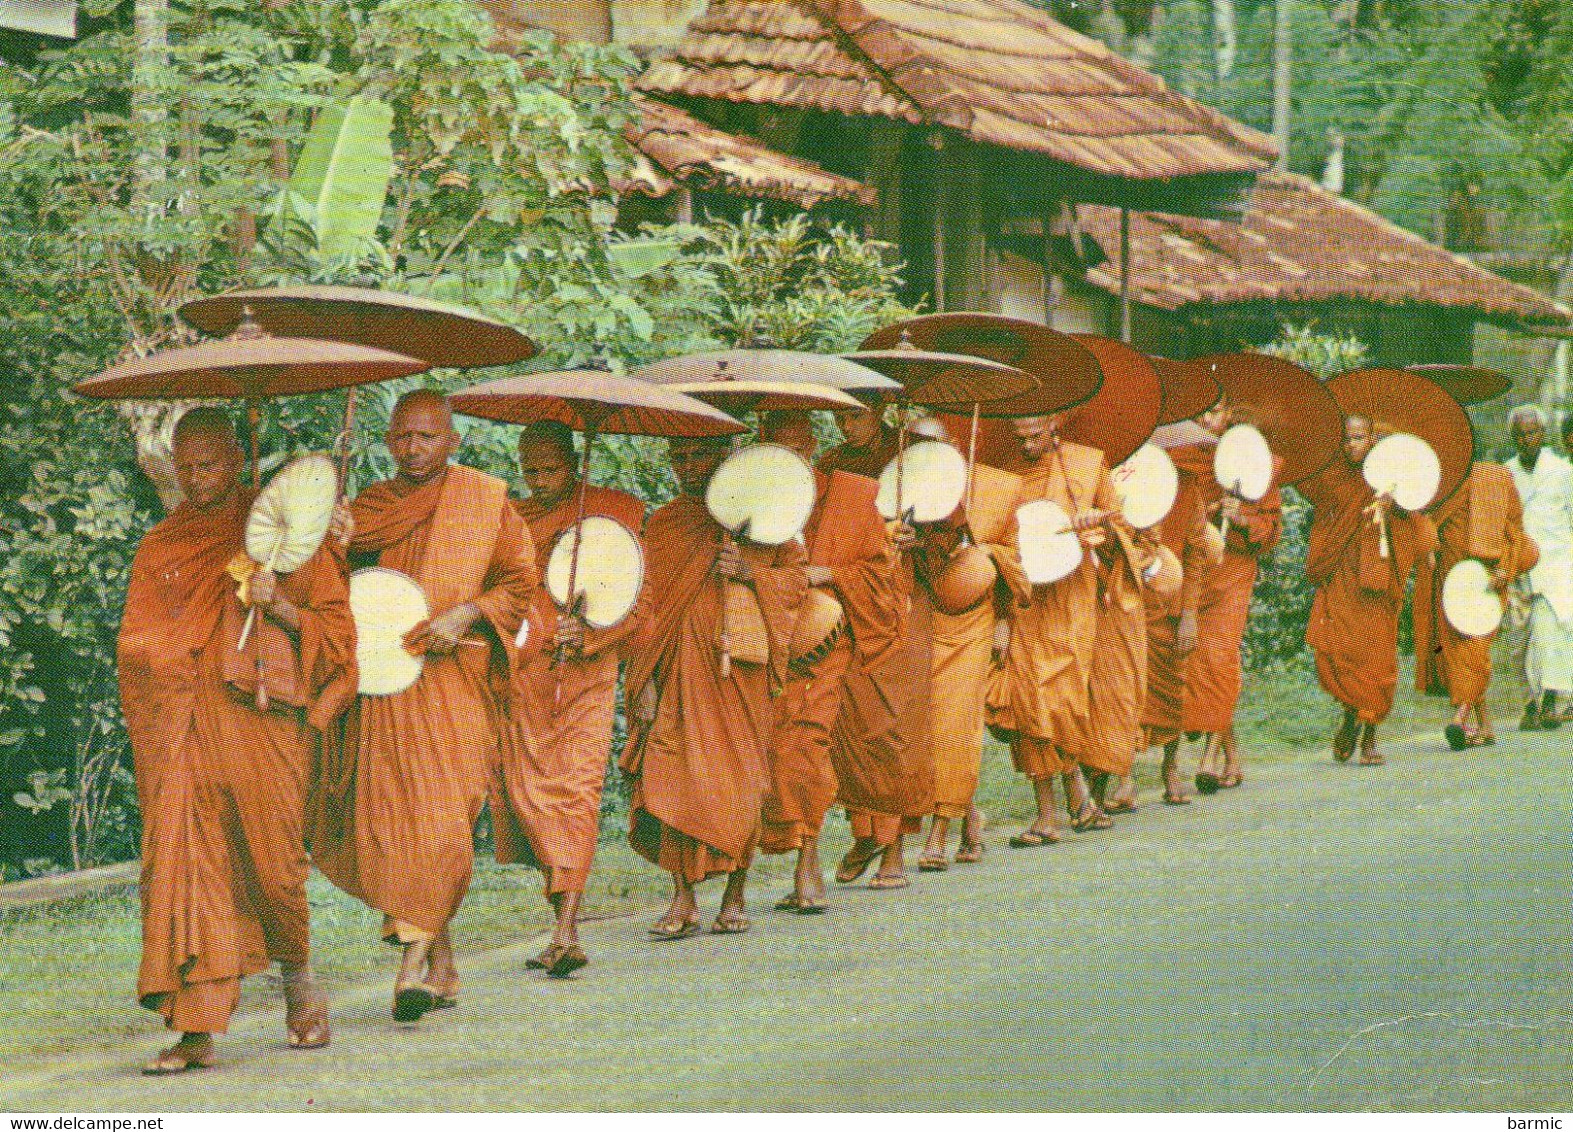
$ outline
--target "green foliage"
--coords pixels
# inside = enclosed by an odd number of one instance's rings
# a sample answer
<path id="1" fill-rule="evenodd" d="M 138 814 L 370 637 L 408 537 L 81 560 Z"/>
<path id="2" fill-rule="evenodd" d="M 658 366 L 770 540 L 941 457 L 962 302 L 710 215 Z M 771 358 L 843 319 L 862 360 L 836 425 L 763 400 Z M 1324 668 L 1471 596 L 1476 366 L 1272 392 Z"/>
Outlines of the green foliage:
<path id="1" fill-rule="evenodd" d="M 283 198 L 289 204 L 298 204 L 303 222 L 312 228 L 322 256 L 358 255 L 364 245 L 375 238 L 393 173 L 392 135 L 394 111 L 384 102 L 357 96 L 341 103 L 323 105 L 303 144 Z"/>
<path id="2" fill-rule="evenodd" d="M 1362 367 L 1369 356 L 1369 348 L 1355 336 L 1322 333 L 1313 325 L 1284 324 L 1279 339 L 1258 348 L 1260 352 L 1283 358 L 1311 371 L 1323 380 Z"/>

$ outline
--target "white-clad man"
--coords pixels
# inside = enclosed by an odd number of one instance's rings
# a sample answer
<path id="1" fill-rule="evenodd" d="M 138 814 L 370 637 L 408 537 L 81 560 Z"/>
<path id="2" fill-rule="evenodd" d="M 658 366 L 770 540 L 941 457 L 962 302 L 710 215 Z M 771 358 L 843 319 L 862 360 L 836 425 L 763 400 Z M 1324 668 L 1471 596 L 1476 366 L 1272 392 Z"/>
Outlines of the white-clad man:
<path id="1" fill-rule="evenodd" d="M 1556 696 L 1573 693 L 1573 464 L 1545 445 L 1547 428 L 1544 414 L 1534 405 L 1521 405 L 1509 415 L 1510 433 L 1518 453 L 1507 464 L 1523 503 L 1525 531 L 1541 550 L 1538 563 L 1520 583 L 1530 596 L 1529 634 L 1525 657 L 1526 681 L 1532 693 L 1521 724 L 1521 730 L 1550 729 L 1559 725 Z"/>

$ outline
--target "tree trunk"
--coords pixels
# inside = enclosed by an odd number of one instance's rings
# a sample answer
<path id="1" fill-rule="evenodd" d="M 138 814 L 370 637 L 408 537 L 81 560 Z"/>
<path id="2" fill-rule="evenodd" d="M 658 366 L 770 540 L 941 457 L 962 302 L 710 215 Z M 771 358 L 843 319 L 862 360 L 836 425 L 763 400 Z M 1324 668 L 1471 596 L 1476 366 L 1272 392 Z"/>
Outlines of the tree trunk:
<path id="1" fill-rule="evenodd" d="M 1219 86 L 1224 85 L 1232 75 L 1238 51 L 1238 26 L 1236 9 L 1234 0 L 1211 0 L 1214 49 L 1213 54 L 1215 79 Z"/>
<path id="2" fill-rule="evenodd" d="M 1289 154 L 1291 131 L 1291 120 L 1292 0 L 1274 0 L 1273 95 L 1273 135 L 1279 150 L 1276 168 L 1285 172 L 1289 167 Z"/>

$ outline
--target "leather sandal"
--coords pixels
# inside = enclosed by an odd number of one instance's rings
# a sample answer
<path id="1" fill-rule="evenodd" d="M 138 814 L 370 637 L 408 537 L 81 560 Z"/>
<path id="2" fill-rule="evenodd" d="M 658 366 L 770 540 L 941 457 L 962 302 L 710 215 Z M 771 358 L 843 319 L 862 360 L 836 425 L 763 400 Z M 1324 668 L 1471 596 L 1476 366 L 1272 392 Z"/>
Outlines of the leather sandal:
<path id="1" fill-rule="evenodd" d="M 314 978 L 303 982 L 283 984 L 286 1012 L 285 1018 L 289 1048 L 303 1050 L 323 1048 L 330 1043 L 331 1033 L 329 1024 L 327 995 Z"/>
<path id="2" fill-rule="evenodd" d="M 153 1060 L 143 1065 L 141 1071 L 143 1075 L 156 1076 L 178 1074 L 189 1070 L 211 1068 L 216 1064 L 216 1052 L 210 1044 L 204 1052 L 183 1052 L 181 1042 L 161 1051 Z"/>
<path id="3" fill-rule="evenodd" d="M 396 983 L 392 1011 L 394 1020 L 403 1023 L 412 1023 L 418 1021 L 426 1013 L 434 1009 L 438 995 L 434 989 L 423 982 Z"/>

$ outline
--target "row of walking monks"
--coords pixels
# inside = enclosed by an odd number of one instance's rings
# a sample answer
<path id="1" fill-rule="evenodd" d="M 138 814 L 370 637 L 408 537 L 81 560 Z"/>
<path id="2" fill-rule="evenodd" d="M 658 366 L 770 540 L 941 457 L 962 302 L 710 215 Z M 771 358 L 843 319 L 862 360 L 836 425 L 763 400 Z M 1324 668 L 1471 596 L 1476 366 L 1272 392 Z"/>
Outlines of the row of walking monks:
<path id="1" fill-rule="evenodd" d="M 933 871 L 982 858 L 984 821 L 973 803 L 986 727 L 1005 740 L 1036 798 L 1036 818 L 1009 843 L 1027 849 L 1059 841 L 1061 803 L 1075 831 L 1102 829 L 1136 804 L 1130 773 L 1140 750 L 1163 747 L 1164 802 L 1187 803 L 1176 754 L 1183 733 L 1204 733 L 1221 788 L 1243 780 L 1231 726 L 1241 689 L 1241 645 L 1259 564 L 1281 535 L 1278 491 L 1250 504 L 1216 490 L 1205 445 L 1171 449 L 1183 486 L 1169 519 L 1146 533 L 1125 524 L 1102 451 L 1060 440 L 1058 416 L 1015 420 L 1010 467 L 978 465 L 967 504 L 947 521 L 913 527 L 880 519 L 873 479 L 896 452 L 897 438 L 875 409 L 838 413 L 845 444 L 819 456 L 807 414 L 768 415 L 760 437 L 816 459 L 816 507 L 801 538 L 773 548 L 728 538 L 704 506 L 705 486 L 730 449 L 727 440 L 669 441 L 678 495 L 650 513 L 628 493 L 578 484 L 572 432 L 551 422 L 525 427 L 519 446 L 523 502 L 500 479 L 450 461 L 459 440 L 442 396 L 420 390 L 399 400 L 385 438 L 399 471 L 340 506 L 320 551 L 292 574 L 237 569 L 251 499 L 233 426 L 218 409 L 192 409 L 176 428 L 173 458 L 185 500 L 145 537 L 134 563 L 119 644 L 120 680 L 144 825 L 141 1001 L 183 1036 L 143 1068 L 165 1074 L 212 1064 L 245 975 L 281 964 L 289 1046 L 316 1049 L 330 1040 L 326 995 L 311 973 L 305 885 L 309 863 L 383 916 L 382 938 L 403 947 L 392 1011 L 403 1022 L 457 1003 L 460 986 L 449 927 L 471 879 L 475 822 L 489 799 L 499 860 L 537 865 L 557 920 L 549 947 L 529 965 L 563 977 L 587 963 L 575 925 L 595 849 L 621 671 L 629 733 L 619 764 L 632 785 L 631 845 L 673 878 L 673 902 L 649 934 L 670 941 L 702 930 L 696 885 L 725 878 L 714 933 L 746 932 L 745 877 L 756 852 L 798 854 L 794 887 L 776 907 L 809 915 L 826 908 L 817 844 L 832 807 L 845 807 L 855 836 L 835 879 L 904 888 L 903 838 L 929 824 L 917 867 Z M 1397 688 L 1397 621 L 1407 572 L 1438 545 L 1433 522 L 1375 500 L 1358 471 L 1378 422 L 1348 419 L 1343 458 L 1301 488 L 1316 509 L 1307 570 L 1318 588 L 1308 637 L 1324 687 L 1345 707 L 1334 754 L 1379 763 L 1375 735 Z M 540 581 L 550 547 L 578 517 L 583 507 L 642 533 L 646 575 L 638 610 L 615 629 L 595 630 L 557 611 Z M 435 614 L 404 640 L 426 663 L 417 683 L 394 696 L 358 696 L 347 573 L 370 564 L 400 570 L 421 585 Z M 1493 480 L 1443 518 L 1440 562 L 1486 551 L 1509 576 L 1531 564 L 1521 530 Z M 1081 567 L 1053 585 L 1029 584 L 1016 547 L 1015 508 L 1040 497 L 1065 507 L 1086 550 Z M 965 545 L 982 549 L 998 571 L 993 593 L 972 609 L 946 614 L 933 601 L 933 582 Z M 1438 664 L 1464 712 L 1483 701 L 1490 656 L 1431 616 Z M 759 663 L 723 659 L 721 577 L 749 594 L 766 632 Z M 790 655 L 795 622 L 812 588 L 832 592 L 846 614 L 842 632 L 805 662 Z M 259 704 L 257 667 L 234 646 L 248 608 L 255 608 L 271 699 Z M 1393 553 L 1379 554 L 1372 505 L 1387 507 Z M 1471 532 L 1470 501 L 1490 497 L 1493 530 Z M 1184 566 L 1181 584 L 1162 586 L 1163 545 Z M 1199 421 L 1216 436 L 1232 421 L 1226 402 Z"/>

